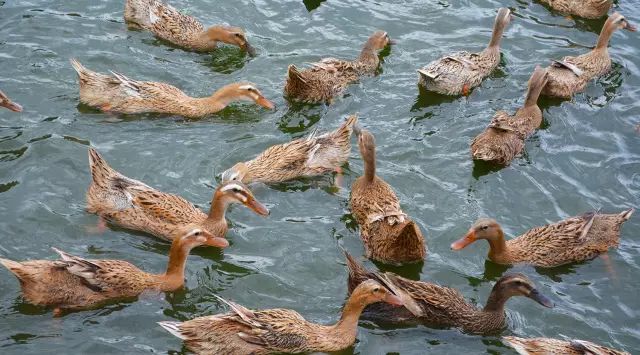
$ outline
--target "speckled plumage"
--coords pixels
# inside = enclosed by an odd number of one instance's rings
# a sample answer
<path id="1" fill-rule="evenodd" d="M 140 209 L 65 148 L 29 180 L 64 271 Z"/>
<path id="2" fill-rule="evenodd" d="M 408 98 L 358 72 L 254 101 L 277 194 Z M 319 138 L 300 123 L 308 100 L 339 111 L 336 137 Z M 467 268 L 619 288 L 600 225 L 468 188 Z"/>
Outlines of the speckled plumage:
<path id="1" fill-rule="evenodd" d="M 90 308 L 110 300 L 137 296 L 145 290 L 170 291 L 182 287 L 184 280 L 184 268 L 189 251 L 196 246 L 217 242 L 215 237 L 193 226 L 188 226 L 177 232 L 172 245 L 167 270 L 164 274 L 153 274 L 142 271 L 127 261 L 119 260 L 102 260 L 86 259 L 68 254 L 54 248 L 62 260 L 37 260 L 18 262 L 0 258 L 1 263 L 17 277 L 20 282 L 24 298 L 30 303 L 42 306 L 55 307 L 57 313 L 66 310 L 76 310 Z"/>
<path id="2" fill-rule="evenodd" d="M 172 6 L 156 0 L 126 0 L 124 18 L 129 27 L 147 30 L 153 33 L 158 37 L 180 47 L 195 51 L 210 51 L 216 48 L 219 42 L 236 45 L 252 53 L 253 49 L 248 44 L 243 30 L 237 27 L 225 26 L 214 26 L 207 29 L 195 18 L 180 12 Z"/>
<path id="3" fill-rule="evenodd" d="M 518 156 L 524 147 L 524 141 L 528 137 L 539 127 L 542 122 L 542 113 L 537 104 L 537 100 L 547 81 L 548 73 L 539 67 L 537 67 L 529 81 L 529 85 L 524 105 L 519 109 L 516 112 L 513 116 L 504 111 L 497 111 L 487 128 L 472 140 L 471 145 L 471 154 L 474 159 L 488 161 L 503 165 L 509 164 L 517 154 Z"/>
<path id="4" fill-rule="evenodd" d="M 546 4 L 555 10 L 568 14 L 575 15 L 586 18 L 594 19 L 602 17 L 606 15 L 613 4 L 613 0 L 540 0 L 541 2 Z"/>
<path id="5" fill-rule="evenodd" d="M 202 317 L 181 323 L 177 322 L 161 322 L 160 325 L 174 335 L 184 340 L 186 347 L 198 354 L 253 355 L 277 353 L 325 352 L 336 351 L 349 347 L 355 340 L 357 333 L 357 323 L 363 308 L 369 304 L 381 301 L 389 301 L 393 298 L 395 302 L 400 302 L 388 290 L 373 280 L 368 280 L 356 289 L 345 305 L 340 321 L 330 326 L 320 325 L 306 321 L 298 312 L 286 309 L 274 309 L 253 311 L 232 302 L 224 301 L 230 306 L 232 313 Z"/>
<path id="6" fill-rule="evenodd" d="M 413 221 L 401 210 L 399 201 L 390 185 L 375 175 L 375 142 L 373 136 L 367 131 L 363 130 L 359 137 L 359 147 L 365 166 L 365 174 L 357 179 L 352 185 L 350 201 L 351 211 L 360 227 L 360 234 L 368 258 L 389 263 L 415 262 L 423 260 L 427 252 L 424 238 L 418 225 Z"/>
<path id="7" fill-rule="evenodd" d="M 609 17 L 604 25 L 595 48 L 591 51 L 585 54 L 575 57 L 569 56 L 565 57 L 560 61 L 554 61 L 552 65 L 548 67 L 549 76 L 547 84 L 543 90 L 541 95 L 569 99 L 576 93 L 584 90 L 589 81 L 606 73 L 611 69 L 611 60 L 607 47 L 611 37 L 616 29 L 626 29 L 631 31 L 635 31 L 635 27 L 629 24 L 623 16 L 616 12 Z"/>
<path id="8" fill-rule="evenodd" d="M 316 63 L 311 63 L 312 67 L 301 71 L 293 65 L 289 65 L 284 91 L 285 96 L 300 101 L 312 103 L 325 102 L 330 102 L 344 91 L 348 85 L 356 81 L 362 76 L 375 74 L 379 64 L 378 52 L 386 47 L 390 42 L 387 32 L 377 31 L 366 42 L 359 57 L 353 61 L 342 60 L 334 58 L 325 58 Z"/>
<path id="9" fill-rule="evenodd" d="M 617 214 L 603 214 L 595 212 L 587 213 L 581 216 L 572 217 L 552 224 L 534 228 L 515 238 L 505 241 L 502 229 L 496 221 L 489 219 L 478 220 L 472 227 L 465 237 L 451 245 L 455 249 L 460 249 L 476 240 L 485 239 L 490 243 L 489 259 L 496 263 L 503 264 L 525 263 L 540 267 L 553 267 L 569 263 L 588 260 L 608 251 L 609 248 L 618 246 L 621 225 L 630 218 L 634 210 L 629 209 Z"/>
<path id="10" fill-rule="evenodd" d="M 162 239 L 169 240 L 176 230 L 182 228 L 186 225 L 195 224 L 217 237 L 224 238 L 228 228 L 225 216 L 225 210 L 230 203 L 238 201 L 257 212 L 263 214 L 268 213 L 264 207 L 255 200 L 249 189 L 240 182 L 221 184 L 216 190 L 213 195 L 209 216 L 180 196 L 159 191 L 139 181 L 127 177 L 112 169 L 94 148 L 89 148 L 89 157 L 92 180 L 87 193 L 87 211 L 98 215 L 112 222 L 125 228 L 146 232 Z M 229 190 L 223 191 L 225 187 L 237 183 L 241 191 Z M 253 204 L 259 205 L 263 210 L 257 210 Z"/>
<path id="11" fill-rule="evenodd" d="M 106 75 L 89 70 L 76 60 L 72 58 L 71 62 L 79 77 L 80 97 L 80 102 L 107 112 L 128 114 L 145 113 L 149 112 L 179 115 L 187 117 L 202 117 L 220 111 L 234 101 L 253 101 L 266 108 L 274 108 L 273 104 L 263 96 L 253 83 L 234 83 L 223 87 L 210 96 L 202 98 L 194 98 L 187 95 L 178 88 L 164 83 L 134 80 L 114 72 L 110 75 Z"/>
<path id="12" fill-rule="evenodd" d="M 609 348 L 584 340 L 563 340 L 548 338 L 522 338 L 514 336 L 506 336 L 502 339 L 515 349 L 520 355 L 552 355 L 556 354 L 569 355 L 630 355 L 630 353 Z"/>
<path id="13" fill-rule="evenodd" d="M 236 164 L 222 174 L 222 181 L 238 180 L 247 184 L 255 182 L 272 183 L 281 182 L 301 177 L 319 175 L 336 170 L 348 161 L 352 146 L 350 141 L 354 126 L 358 120 L 356 115 L 351 115 L 337 130 L 320 135 L 313 134 L 308 137 L 295 140 L 287 143 L 271 146 L 252 160 Z"/>
<path id="14" fill-rule="evenodd" d="M 447 95 L 453 95 L 468 94 L 468 91 L 479 85 L 498 65 L 500 61 L 500 52 L 499 43 L 505 28 L 510 21 L 511 15 L 510 10 L 502 7 L 499 11 L 495 21 L 491 42 L 487 48 L 480 52 L 472 53 L 464 51 L 453 53 L 433 61 L 423 68 L 418 70 L 419 76 L 419 85 L 424 86 L 428 90 Z"/>
<path id="15" fill-rule="evenodd" d="M 348 286 L 350 292 L 362 282 L 368 279 L 383 279 L 386 286 L 390 288 L 406 305 L 410 303 L 411 307 L 392 308 L 382 304 L 374 304 L 366 307 L 363 317 L 390 322 L 405 324 L 411 324 L 418 323 L 436 327 L 454 327 L 461 328 L 464 332 L 485 334 L 498 332 L 506 326 L 504 305 L 511 296 L 526 296 L 548 307 L 552 304 L 546 297 L 541 296 L 527 277 L 521 274 L 511 274 L 503 276 L 494 286 L 484 308 L 480 309 L 467 302 L 460 292 L 452 288 L 426 282 L 410 280 L 389 272 L 384 273 L 368 271 L 351 257 L 347 255 L 349 274 Z"/>

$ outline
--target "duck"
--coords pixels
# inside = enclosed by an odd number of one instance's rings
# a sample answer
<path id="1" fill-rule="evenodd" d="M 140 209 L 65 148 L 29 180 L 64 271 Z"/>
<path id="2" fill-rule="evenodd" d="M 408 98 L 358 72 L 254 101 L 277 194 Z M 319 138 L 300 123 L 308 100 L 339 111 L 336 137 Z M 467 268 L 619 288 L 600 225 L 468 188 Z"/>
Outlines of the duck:
<path id="1" fill-rule="evenodd" d="M 467 333 L 476 334 L 490 334 L 498 332 L 506 327 L 505 303 L 512 297 L 521 296 L 526 297 L 548 308 L 554 308 L 554 303 L 537 289 L 531 280 L 521 273 L 506 274 L 495 283 L 484 307 L 481 309 L 468 302 L 459 291 L 453 288 L 426 282 L 407 279 L 390 272 L 372 272 L 368 270 L 347 253 L 347 258 L 347 265 L 349 269 L 348 287 L 350 292 L 358 287 L 365 280 L 381 280 L 381 284 L 390 289 L 402 302 L 404 307 L 392 309 L 383 304 L 375 304 L 367 307 L 363 315 L 368 319 L 381 320 L 400 324 L 411 323 L 417 323 L 433 327 L 458 328 Z"/>
<path id="2" fill-rule="evenodd" d="M 488 257 L 493 263 L 508 265 L 519 263 L 524 263 L 539 267 L 553 267 L 588 260 L 608 251 L 612 247 L 616 247 L 619 243 L 621 225 L 630 218 L 635 209 L 631 208 L 616 214 L 603 214 L 596 211 L 569 218 L 550 224 L 534 228 L 515 238 L 506 241 L 501 227 L 494 219 L 482 218 L 475 222 L 465 236 L 451 244 L 451 249 L 460 250 L 477 240 L 486 239 L 490 246 Z"/>
<path id="3" fill-rule="evenodd" d="M 433 61 L 418 71 L 419 75 L 419 85 L 430 91 L 449 96 L 469 95 L 471 90 L 476 87 L 498 67 L 500 60 L 500 41 L 507 26 L 512 20 L 511 10 L 504 8 L 500 8 L 495 20 L 491 40 L 488 46 L 482 52 L 472 53 L 464 51 L 450 54 Z"/>
<path id="4" fill-rule="evenodd" d="M 293 100 L 309 103 L 331 103 L 336 96 L 341 95 L 349 84 L 357 81 L 360 77 L 375 75 L 380 63 L 379 52 L 389 45 L 394 43 L 386 31 L 376 31 L 369 38 L 364 45 L 358 58 L 352 61 L 333 58 L 324 58 L 315 63 L 311 63 L 312 68 L 300 70 L 294 65 L 289 65 L 284 90 L 284 95 Z"/>
<path id="5" fill-rule="evenodd" d="M 576 93 L 583 91 L 589 81 L 606 73 L 611 69 L 611 59 L 608 50 L 608 44 L 614 32 L 619 29 L 624 29 L 632 32 L 636 32 L 636 27 L 628 22 L 622 14 L 616 12 L 608 17 L 602 29 L 594 49 L 587 53 L 576 57 L 568 56 L 559 61 L 553 61 L 548 70 L 549 74 L 548 82 L 542 92 L 543 96 L 555 97 L 565 99 L 569 99 Z"/>
<path id="6" fill-rule="evenodd" d="M 613 0 L 583 0 L 579 1 L 571 0 L 541 0 L 541 2 L 562 13 L 570 15 L 574 15 L 585 18 L 592 19 L 600 18 L 606 15 L 613 4 Z"/>
<path id="7" fill-rule="evenodd" d="M 225 213 L 229 205 L 239 202 L 260 216 L 269 216 L 269 210 L 256 199 L 248 187 L 241 182 L 237 181 L 220 184 L 214 192 L 209 213 L 206 214 L 184 198 L 176 195 L 159 191 L 147 185 L 140 181 L 129 178 L 111 168 L 101 155 L 93 148 L 89 148 L 89 160 L 92 179 L 86 195 L 88 212 L 98 215 L 102 221 L 106 220 L 127 229 L 145 232 L 165 240 L 171 240 L 175 230 L 182 228 L 186 225 L 195 224 L 217 237 L 224 238 L 228 228 Z"/>
<path id="8" fill-rule="evenodd" d="M 183 340 L 187 348 L 197 354 L 255 355 L 277 353 L 326 352 L 336 351 L 347 348 L 355 342 L 359 317 L 365 307 L 376 302 L 384 302 L 394 305 L 402 305 L 401 301 L 387 289 L 374 280 L 366 280 L 354 290 L 344 306 L 340 320 L 333 325 L 320 325 L 307 321 L 296 311 L 284 309 L 251 310 L 216 296 L 230 307 L 231 313 L 200 317 L 184 322 L 159 321 L 159 325 L 173 335 Z"/>
<path id="9" fill-rule="evenodd" d="M 385 263 L 396 264 L 422 261 L 427 253 L 425 241 L 419 226 L 404 213 L 400 207 L 399 200 L 391 186 L 376 175 L 375 138 L 369 131 L 363 129 L 357 131 L 359 148 L 364 164 L 364 175 L 356 179 L 352 185 L 350 200 L 351 211 L 360 227 L 360 235 L 368 258 Z"/>
<path id="10" fill-rule="evenodd" d="M 630 355 L 630 353 L 606 347 L 584 340 L 561 340 L 549 338 L 523 338 L 515 336 L 504 336 L 502 338 L 506 343 L 514 348 L 520 355 L 536 355 L 553 354 L 576 355 Z"/>
<path id="11" fill-rule="evenodd" d="M 252 56 L 256 56 L 256 51 L 248 42 L 244 31 L 238 27 L 223 25 L 217 25 L 207 28 L 194 17 L 182 13 L 170 5 L 156 0 L 126 0 L 124 15 L 125 22 L 129 28 L 149 31 L 159 38 L 184 49 L 199 52 L 209 52 L 218 47 L 218 43 L 224 43 L 237 46 Z"/>
<path id="12" fill-rule="evenodd" d="M 0 92 L 0 107 L 4 107 L 14 112 L 20 112 L 23 110 L 22 106 L 17 103 L 13 102 L 8 96 L 1 91 Z"/>
<path id="13" fill-rule="evenodd" d="M 276 107 L 272 102 L 265 98 L 253 83 L 245 82 L 228 84 L 215 92 L 210 96 L 202 98 L 194 98 L 187 95 L 179 89 L 171 85 L 165 83 L 135 80 L 114 72 L 109 75 L 94 72 L 86 68 L 75 59 L 71 59 L 71 64 L 78 74 L 80 90 L 80 101 L 85 104 L 96 108 L 104 112 L 125 114 L 152 113 L 174 114 L 190 118 L 198 118 L 221 111 L 232 102 L 241 101 L 251 101 L 265 108 L 272 110 Z"/>
<path id="14" fill-rule="evenodd" d="M 19 262 L 0 257 L 0 263 L 16 276 L 20 283 L 23 297 L 31 304 L 52 308 L 54 316 L 60 316 L 69 311 L 77 311 L 97 307 L 111 300 L 135 297 L 146 291 L 155 291 L 166 292 L 176 290 L 184 286 L 184 271 L 188 255 L 193 248 L 204 245 L 223 247 L 229 245 L 226 239 L 215 236 L 203 229 L 190 225 L 176 231 L 170 249 L 167 270 L 161 274 L 154 274 L 143 271 L 127 261 L 119 260 L 87 259 L 67 253 L 55 248 L 51 248 L 60 255 L 60 260 L 35 260 Z"/>
<path id="15" fill-rule="evenodd" d="M 548 72 L 538 65 L 529 80 L 528 89 L 523 106 L 512 115 L 503 110 L 497 111 L 484 131 L 474 138 L 470 146 L 473 159 L 491 162 L 501 165 L 507 165 L 524 149 L 524 141 L 542 124 L 542 112 L 537 104 L 538 98 L 548 79 Z"/>
<path id="16" fill-rule="evenodd" d="M 222 174 L 222 181 L 240 181 L 246 184 L 257 182 L 270 183 L 282 182 L 301 177 L 307 177 L 320 175 L 333 171 L 340 172 L 343 164 L 348 161 L 351 150 L 351 136 L 358 119 L 356 115 L 351 115 L 340 127 L 333 131 L 318 135 L 314 132 L 307 137 L 295 140 L 287 143 L 271 146 L 252 160 L 237 163 Z"/>

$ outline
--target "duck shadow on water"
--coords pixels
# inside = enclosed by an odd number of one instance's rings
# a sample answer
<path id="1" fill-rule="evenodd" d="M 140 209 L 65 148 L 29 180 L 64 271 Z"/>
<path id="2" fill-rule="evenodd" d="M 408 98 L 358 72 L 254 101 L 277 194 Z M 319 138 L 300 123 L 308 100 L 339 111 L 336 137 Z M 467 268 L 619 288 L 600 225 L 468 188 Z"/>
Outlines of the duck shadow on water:
<path id="1" fill-rule="evenodd" d="M 327 0 L 303 0 L 303 2 L 308 12 L 311 12 L 319 7 L 320 7 L 321 4 Z"/>
<path id="2" fill-rule="evenodd" d="M 291 100 L 286 100 L 290 103 L 287 112 L 283 114 L 278 123 L 278 129 L 282 132 L 286 134 L 294 135 L 309 131 L 309 129 L 319 122 L 322 117 L 328 110 L 328 106 L 325 104 L 311 104 L 298 102 Z"/>

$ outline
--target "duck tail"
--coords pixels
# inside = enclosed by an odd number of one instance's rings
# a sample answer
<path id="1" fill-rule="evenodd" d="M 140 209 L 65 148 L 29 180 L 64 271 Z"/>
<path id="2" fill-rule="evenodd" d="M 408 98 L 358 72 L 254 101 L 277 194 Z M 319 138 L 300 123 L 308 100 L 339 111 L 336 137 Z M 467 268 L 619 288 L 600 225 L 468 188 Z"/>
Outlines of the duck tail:
<path id="1" fill-rule="evenodd" d="M 418 261 L 418 259 L 423 259 L 426 254 L 426 249 L 424 239 L 419 227 L 413 220 L 409 220 L 401 230 L 396 239 L 396 250 L 403 250 L 406 261 Z"/>
<path id="2" fill-rule="evenodd" d="M 630 208 L 620 213 L 619 216 L 622 218 L 623 222 L 629 220 L 631 216 L 635 210 L 634 208 Z"/>
<path id="3" fill-rule="evenodd" d="M 159 325 L 167 331 L 178 338 L 183 339 L 181 340 L 186 340 L 187 338 L 186 336 L 182 334 L 182 332 L 180 328 L 182 324 L 181 322 L 165 321 L 161 321 L 163 322 L 158 322 Z"/>
<path id="4" fill-rule="evenodd" d="M 14 273 L 23 269 L 23 265 L 21 263 L 8 259 L 0 258 L 0 264 L 1 264 L 9 270 Z"/>
<path id="5" fill-rule="evenodd" d="M 300 71 L 299 71 L 295 65 L 292 64 L 288 66 L 288 79 L 297 86 L 306 86 L 307 82 Z"/>
<path id="6" fill-rule="evenodd" d="M 356 114 L 353 114 L 348 117 L 338 129 L 334 131 L 333 135 L 339 137 L 343 137 L 350 138 L 354 130 L 354 126 L 358 124 L 358 118 Z"/>
<path id="7" fill-rule="evenodd" d="M 100 186 L 104 186 L 108 185 L 108 180 L 120 174 L 108 165 L 108 164 L 102 157 L 95 149 L 90 147 L 88 151 L 89 161 L 93 182 Z"/>
<path id="8" fill-rule="evenodd" d="M 345 250 L 342 250 L 345 256 L 349 274 L 348 277 L 348 291 L 350 295 L 356 287 L 361 283 L 371 278 L 375 278 L 375 276 L 360 263 L 351 255 Z"/>

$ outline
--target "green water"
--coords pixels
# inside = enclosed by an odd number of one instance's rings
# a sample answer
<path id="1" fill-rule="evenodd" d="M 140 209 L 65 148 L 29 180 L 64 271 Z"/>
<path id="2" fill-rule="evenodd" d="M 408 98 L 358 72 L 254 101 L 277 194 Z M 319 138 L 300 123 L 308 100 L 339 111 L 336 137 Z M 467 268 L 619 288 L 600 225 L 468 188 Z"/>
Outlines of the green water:
<path id="1" fill-rule="evenodd" d="M 640 133 L 634 129 L 640 122 L 639 35 L 623 31 L 614 34 L 610 51 L 614 64 L 612 72 L 593 83 L 571 102 L 542 101 L 545 123 L 527 143 L 525 155 L 503 170 L 473 165 L 468 146 L 498 108 L 513 111 L 522 104 L 526 82 L 535 65 L 553 58 L 583 53 L 594 44 L 603 21 L 571 20 L 531 1 L 289 1 L 175 0 L 171 3 L 208 24 L 224 22 L 245 28 L 259 55 L 248 59 L 235 48 L 223 48 L 211 54 L 190 53 L 167 46 L 145 32 L 127 31 L 122 18 L 123 1 L 85 1 L 0 0 L 0 88 L 26 109 L 21 115 L 0 109 L 0 256 L 19 260 L 55 258 L 51 246 L 85 257 L 124 259 L 152 272 L 164 270 L 169 245 L 151 237 L 114 228 L 100 235 L 86 232 L 98 220 L 84 211 L 85 192 L 90 180 L 86 147 L 95 146 L 116 169 L 161 190 L 178 193 L 206 210 L 218 175 L 237 161 L 251 158 L 270 145 L 337 127 L 348 114 L 358 112 L 363 126 L 375 133 L 378 145 L 378 173 L 396 189 L 404 210 L 422 226 L 430 251 L 424 265 L 395 268 L 366 261 L 366 265 L 457 288 L 471 301 L 483 304 L 493 284 L 507 270 L 525 272 L 557 306 L 549 310 L 523 297 L 508 302 L 509 328 L 504 334 L 581 338 L 633 352 L 640 348 L 638 281 L 640 263 L 637 214 L 623 226 L 621 247 L 608 253 L 613 272 L 602 259 L 546 271 L 524 266 L 504 268 L 485 261 L 487 246 L 480 242 L 460 252 L 449 251 L 449 244 L 462 235 L 478 216 L 495 217 L 511 237 L 539 225 L 598 208 L 609 213 L 640 205 Z M 16 278 L 0 269 L 0 354 L 184 352 L 180 341 L 155 325 L 158 320 L 185 320 L 227 310 L 212 295 L 217 294 L 252 308 L 291 307 L 313 322 L 334 323 L 346 297 L 346 273 L 340 245 L 361 259 L 364 251 L 348 209 L 348 189 L 335 191 L 331 175 L 273 186 L 253 185 L 254 194 L 272 210 L 268 219 L 236 206 L 228 214 L 230 247 L 222 251 L 200 248 L 189 258 L 185 289 L 53 319 L 51 312 L 23 303 Z M 226 83 L 251 80 L 279 107 L 272 112 L 242 103 L 199 121 L 145 114 L 118 118 L 78 105 L 77 77 L 67 61 L 73 56 L 96 71 L 116 70 L 136 79 L 170 82 L 193 96 L 205 96 Z M 385 29 L 398 44 L 384 54 L 381 74 L 350 87 L 346 96 L 328 107 L 290 104 L 281 96 L 287 64 L 312 62 L 324 56 L 353 58 L 374 29 Z M 416 69 L 449 51 L 481 49 L 488 41 L 497 7 L 510 6 L 516 17 L 505 33 L 501 67 L 467 98 L 446 99 L 418 91 Z M 339 354 L 514 353 L 495 336 L 482 337 L 424 327 L 384 328 L 362 320 L 356 344 Z M 362 162 L 354 148 L 344 181 L 346 187 L 362 173 Z M 640 10 L 630 1 L 621 1 L 618 9 L 632 22 L 640 22 Z"/>

